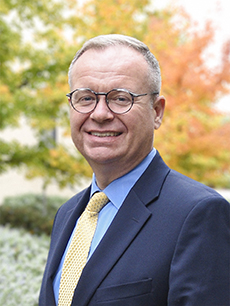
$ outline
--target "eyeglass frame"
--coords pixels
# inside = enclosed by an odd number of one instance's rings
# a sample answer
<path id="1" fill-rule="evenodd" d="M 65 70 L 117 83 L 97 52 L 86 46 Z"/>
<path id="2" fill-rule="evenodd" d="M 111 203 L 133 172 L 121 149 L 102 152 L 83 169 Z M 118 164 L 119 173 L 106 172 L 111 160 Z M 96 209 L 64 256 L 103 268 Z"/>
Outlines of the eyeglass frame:
<path id="1" fill-rule="evenodd" d="M 70 103 L 73 109 L 79 113 L 83 114 L 87 114 L 92 112 L 96 109 L 98 102 L 99 104 L 99 100 L 98 96 L 100 95 L 104 95 L 107 106 L 110 111 L 115 114 L 124 114 L 131 110 L 132 107 L 134 103 L 134 98 L 140 97 L 141 96 L 145 96 L 149 94 L 147 93 L 141 94 L 136 94 L 126 89 L 120 88 L 115 88 L 107 92 L 108 93 L 102 92 L 96 92 L 89 88 L 78 88 L 67 94 L 65 95 L 70 99 Z M 72 101 L 72 96 L 74 92 L 79 91 L 79 90 L 83 91 L 84 90 L 90 91 L 92 93 L 96 96 L 96 101 L 95 105 L 93 109 L 87 112 L 82 112 L 76 109 L 73 104 Z M 129 108 L 125 111 L 121 113 L 114 112 L 109 106 L 109 102 L 107 96 L 113 91 L 120 91 L 128 93 L 132 98 L 132 102 Z M 160 93 L 156 91 L 156 92 L 149 93 L 151 95 L 157 95 Z"/>

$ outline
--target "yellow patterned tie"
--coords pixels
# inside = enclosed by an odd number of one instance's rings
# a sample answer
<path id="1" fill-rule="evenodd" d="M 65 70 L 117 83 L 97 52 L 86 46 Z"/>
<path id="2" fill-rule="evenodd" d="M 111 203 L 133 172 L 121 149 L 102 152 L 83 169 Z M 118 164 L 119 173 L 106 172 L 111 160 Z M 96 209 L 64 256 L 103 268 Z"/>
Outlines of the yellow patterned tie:
<path id="1" fill-rule="evenodd" d="M 87 261 L 88 256 L 91 243 L 93 238 L 97 223 L 98 214 L 103 207 L 107 204 L 109 200 L 106 195 L 102 192 L 98 192 L 93 195 L 88 204 L 85 210 L 80 217 L 77 225 L 76 230 L 67 253 L 65 259 L 63 266 L 60 285 L 59 294 L 59 299 L 58 306 L 67 306 L 71 305 L 72 300 L 74 292 L 83 269 Z"/>

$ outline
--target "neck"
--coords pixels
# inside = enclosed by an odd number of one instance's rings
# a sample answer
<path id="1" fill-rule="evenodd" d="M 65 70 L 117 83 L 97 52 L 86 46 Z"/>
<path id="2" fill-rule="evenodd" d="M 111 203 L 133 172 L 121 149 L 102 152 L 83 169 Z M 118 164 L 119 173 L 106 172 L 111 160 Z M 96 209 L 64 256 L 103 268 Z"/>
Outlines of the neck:
<path id="1" fill-rule="evenodd" d="M 140 160 L 136 160 L 136 162 L 133 162 L 131 166 L 126 164 L 108 163 L 103 164 L 98 164 L 90 163 L 90 165 L 96 177 L 96 181 L 98 186 L 101 190 L 104 190 L 110 183 L 126 174 L 135 168 L 147 155 L 145 157 Z"/>

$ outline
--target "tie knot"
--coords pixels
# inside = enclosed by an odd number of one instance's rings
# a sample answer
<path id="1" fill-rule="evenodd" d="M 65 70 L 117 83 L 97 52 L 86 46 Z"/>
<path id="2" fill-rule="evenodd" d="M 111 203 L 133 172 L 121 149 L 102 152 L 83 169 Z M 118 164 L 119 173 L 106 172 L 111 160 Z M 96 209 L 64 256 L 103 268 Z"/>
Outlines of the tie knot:
<path id="1" fill-rule="evenodd" d="M 102 192 L 98 192 L 94 194 L 90 200 L 87 206 L 87 208 L 89 211 L 99 213 L 100 211 L 109 201 L 108 197 Z"/>

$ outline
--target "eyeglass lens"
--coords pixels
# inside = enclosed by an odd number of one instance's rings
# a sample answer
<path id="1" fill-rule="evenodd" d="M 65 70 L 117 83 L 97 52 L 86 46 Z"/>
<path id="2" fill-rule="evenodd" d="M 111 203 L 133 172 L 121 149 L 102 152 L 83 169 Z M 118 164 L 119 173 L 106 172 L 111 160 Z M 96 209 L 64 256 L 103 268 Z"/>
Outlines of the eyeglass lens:
<path id="1" fill-rule="evenodd" d="M 83 113 L 88 113 L 94 110 L 94 108 L 95 108 L 100 95 L 105 95 L 107 99 L 107 104 L 109 108 L 112 112 L 121 114 L 126 112 L 131 108 L 132 104 L 132 98 L 131 94 L 127 91 L 117 90 L 115 89 L 106 94 L 105 93 L 97 94 L 97 95 L 93 92 L 89 90 L 85 89 L 81 90 L 78 90 L 73 93 L 71 99 L 72 106 L 73 106 L 76 111 Z"/>

